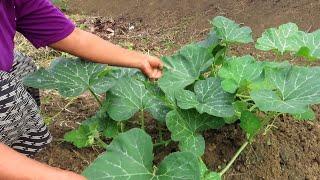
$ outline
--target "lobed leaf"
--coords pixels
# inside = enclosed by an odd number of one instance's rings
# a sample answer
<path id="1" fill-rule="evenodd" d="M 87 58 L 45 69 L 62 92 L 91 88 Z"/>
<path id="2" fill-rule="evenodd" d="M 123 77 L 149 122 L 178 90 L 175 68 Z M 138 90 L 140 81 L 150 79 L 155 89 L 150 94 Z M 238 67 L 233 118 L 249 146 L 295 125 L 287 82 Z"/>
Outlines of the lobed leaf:
<path id="1" fill-rule="evenodd" d="M 151 137 L 142 130 L 138 129 L 133 129 L 129 131 L 121 134 L 113 140 L 111 144 L 107 148 L 107 152 L 99 156 L 83 173 L 89 180 L 102 179 L 109 180 L 116 179 L 129 179 L 136 180 L 134 179 L 145 180 L 178 180 L 182 179 L 187 180 L 200 180 L 200 173 L 198 160 L 193 154 L 185 152 L 179 152 L 171 154 L 164 159 L 160 164 L 158 168 L 153 169 L 153 152 L 152 154 L 153 147 Z"/>
<path id="2" fill-rule="evenodd" d="M 219 38 L 222 39 L 223 42 L 227 44 L 238 43 L 248 43 L 253 42 L 252 35 L 251 36 L 252 30 L 248 27 L 240 27 L 240 25 L 229 19 L 225 17 L 220 16 L 216 16 L 211 23 L 214 27 L 214 29 Z"/>
<path id="3" fill-rule="evenodd" d="M 274 28 L 267 29 L 262 35 L 262 37 L 258 38 L 256 45 L 256 48 L 260 50 L 267 51 L 273 50 L 283 54 L 286 52 L 295 52 L 299 50 L 300 48 L 299 44 L 297 40 L 297 36 L 299 32 L 299 29 L 297 25 L 293 23 L 287 23 L 287 24 L 280 25 L 278 29 Z"/>
<path id="4" fill-rule="evenodd" d="M 315 104 L 320 103 L 320 81 L 319 77 L 320 73 L 319 68 L 310 67 L 312 68 L 292 66 L 287 68 L 266 68 L 266 72 L 265 74 L 266 78 L 269 82 L 275 88 L 274 90 L 266 89 L 257 90 L 251 92 L 251 96 L 254 101 L 259 109 L 263 111 L 272 111 L 284 113 L 297 114 L 306 112 L 309 106 Z"/>
<path id="5" fill-rule="evenodd" d="M 207 113 L 214 116 L 223 117 L 230 117 L 234 115 L 234 110 L 232 106 L 233 96 L 225 92 L 221 87 L 221 81 L 217 78 L 207 78 L 209 79 L 198 81 L 196 82 L 194 88 L 194 93 L 187 90 L 183 90 L 176 92 L 175 96 L 176 96 L 178 106 L 183 109 L 187 109 L 196 108 L 199 113 Z"/>
<path id="6" fill-rule="evenodd" d="M 204 114 L 200 114 L 194 110 L 173 110 L 168 113 L 166 118 L 166 122 L 167 126 L 171 133 L 171 138 L 175 141 L 179 141 L 179 146 L 182 151 L 191 152 L 197 156 L 203 155 L 205 147 L 204 138 L 198 133 L 205 130 L 212 128 L 219 128 L 224 125 L 224 121 L 222 119 Z"/>
<path id="7" fill-rule="evenodd" d="M 163 102 L 158 98 L 154 96 L 146 89 L 144 84 L 140 81 L 129 77 L 123 77 L 118 80 L 117 83 L 111 90 L 106 101 L 103 103 L 106 108 L 108 113 L 113 120 L 120 121 L 128 120 L 130 118 L 139 111 L 145 110 L 149 112 L 157 119 L 164 122 L 165 115 L 169 111 Z"/>
<path id="8" fill-rule="evenodd" d="M 297 53 L 297 55 L 304 57 L 311 60 L 320 59 L 320 30 L 317 30 L 317 31 L 310 33 L 302 32 L 302 31 L 296 36 L 297 42 L 300 46 L 299 50 Z"/>
<path id="9" fill-rule="evenodd" d="M 234 57 L 224 64 L 220 70 L 218 75 L 223 79 L 222 84 L 222 88 L 226 91 L 230 93 L 235 93 L 239 87 L 243 86 L 247 86 L 256 80 L 260 78 L 263 71 L 264 66 L 262 62 L 258 62 L 251 56 L 244 56 L 242 57 Z"/>
<path id="10" fill-rule="evenodd" d="M 206 68 L 212 64 L 208 64 L 208 62 L 212 62 L 213 55 L 208 51 L 208 49 L 195 44 L 191 44 L 184 47 L 176 54 L 172 56 L 163 58 L 163 62 L 165 63 L 164 75 L 158 82 L 159 87 L 166 93 L 170 100 L 174 100 L 174 93 L 179 90 L 183 89 L 187 86 L 195 82 L 199 77 L 202 71 L 203 70 L 208 69 Z"/>
<path id="11" fill-rule="evenodd" d="M 63 96 L 68 97 L 74 97 L 80 95 L 86 91 L 91 90 L 98 94 L 108 91 L 112 87 L 113 83 L 109 77 L 98 77 L 97 74 L 105 69 L 105 65 L 89 62 L 84 61 L 80 59 L 69 59 L 59 58 L 53 61 L 49 69 L 41 69 L 28 77 L 24 78 L 24 84 L 27 86 L 43 89 L 58 89 L 59 93 Z"/>

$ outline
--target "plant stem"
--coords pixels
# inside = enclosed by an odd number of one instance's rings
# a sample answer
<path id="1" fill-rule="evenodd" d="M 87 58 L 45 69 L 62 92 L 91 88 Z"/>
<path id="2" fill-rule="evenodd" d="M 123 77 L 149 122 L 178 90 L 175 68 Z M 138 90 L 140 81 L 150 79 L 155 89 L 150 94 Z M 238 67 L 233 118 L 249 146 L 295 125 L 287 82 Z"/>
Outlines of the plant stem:
<path id="1" fill-rule="evenodd" d="M 254 105 L 248 110 L 251 112 L 258 106 Z"/>
<path id="2" fill-rule="evenodd" d="M 145 130 L 145 122 L 144 115 L 144 111 L 142 108 L 140 116 L 141 125 L 141 129 Z"/>
<path id="3" fill-rule="evenodd" d="M 237 97 L 243 97 L 241 98 L 251 99 L 251 96 L 242 95 L 240 94 L 236 94 Z"/>
<path id="4" fill-rule="evenodd" d="M 100 137 L 97 137 L 95 138 L 96 140 L 99 145 L 100 146 L 104 148 L 105 149 L 106 149 L 108 145 L 103 141 L 102 141 Z"/>
<path id="5" fill-rule="evenodd" d="M 123 122 L 120 122 L 120 130 L 123 134 L 124 131 L 125 125 Z"/>
<path id="6" fill-rule="evenodd" d="M 221 177 L 228 171 L 235 161 L 239 156 L 241 153 L 246 147 L 249 143 L 247 140 L 238 150 L 236 153 L 229 162 L 224 169 L 220 172 L 219 173 L 219 174 Z"/>
<path id="7" fill-rule="evenodd" d="M 159 131 L 159 136 L 160 142 L 163 142 L 163 135 L 161 127 L 157 130 Z"/>
<path id="8" fill-rule="evenodd" d="M 76 101 L 77 97 L 73 98 L 62 108 L 64 109 L 61 109 L 58 113 L 54 115 L 51 119 L 53 119 L 53 120 L 61 114 L 67 107 L 71 105 L 74 101 L 75 99 Z"/>
<path id="9" fill-rule="evenodd" d="M 102 102 L 101 101 L 95 92 L 93 92 L 93 91 L 90 87 L 89 90 L 90 92 L 99 104 L 101 106 L 102 106 Z"/>
<path id="10" fill-rule="evenodd" d="M 162 146 L 163 145 L 167 146 L 168 144 L 172 142 L 172 140 L 168 140 L 166 141 L 162 141 L 158 143 L 156 143 L 152 146 L 155 147 Z"/>

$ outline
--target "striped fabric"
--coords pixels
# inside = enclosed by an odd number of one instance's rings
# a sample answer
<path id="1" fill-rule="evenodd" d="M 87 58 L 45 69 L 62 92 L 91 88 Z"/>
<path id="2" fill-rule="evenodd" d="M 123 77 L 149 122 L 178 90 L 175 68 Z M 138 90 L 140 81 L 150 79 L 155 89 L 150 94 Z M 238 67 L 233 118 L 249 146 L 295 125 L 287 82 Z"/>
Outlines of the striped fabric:
<path id="1" fill-rule="evenodd" d="M 16 51 L 14 61 L 14 65 L 10 73 L 0 71 L 0 142 L 12 147 L 15 150 L 28 156 L 32 156 L 38 152 L 51 142 L 52 138 L 40 115 L 38 105 L 40 105 L 39 92 L 38 90 L 24 87 L 21 80 L 23 77 L 36 70 L 36 66 L 32 63 L 31 59 Z"/>

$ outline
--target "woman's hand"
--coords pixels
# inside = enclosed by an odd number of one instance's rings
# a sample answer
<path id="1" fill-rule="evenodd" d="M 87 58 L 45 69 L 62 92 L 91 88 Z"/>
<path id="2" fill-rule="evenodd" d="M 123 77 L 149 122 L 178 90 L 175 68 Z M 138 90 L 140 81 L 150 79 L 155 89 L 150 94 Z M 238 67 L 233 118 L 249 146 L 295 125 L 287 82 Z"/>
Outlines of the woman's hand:
<path id="1" fill-rule="evenodd" d="M 136 57 L 137 59 L 137 64 L 138 66 L 136 68 L 140 69 L 143 73 L 151 79 L 157 79 L 161 78 L 162 75 L 163 63 L 159 58 L 152 56 L 142 54 L 141 54 Z M 138 53 L 139 52 L 136 52 L 134 53 Z"/>

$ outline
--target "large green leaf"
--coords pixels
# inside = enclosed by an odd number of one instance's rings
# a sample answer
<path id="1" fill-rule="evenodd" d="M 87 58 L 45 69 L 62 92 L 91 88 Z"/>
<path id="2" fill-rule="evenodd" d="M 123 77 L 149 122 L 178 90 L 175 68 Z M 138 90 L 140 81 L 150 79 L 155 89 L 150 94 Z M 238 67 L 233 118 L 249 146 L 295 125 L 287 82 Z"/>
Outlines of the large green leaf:
<path id="1" fill-rule="evenodd" d="M 226 62 L 220 70 L 219 72 L 219 76 L 223 79 L 222 84 L 222 88 L 226 91 L 232 93 L 236 92 L 237 89 L 242 86 L 246 86 L 260 77 L 263 70 L 263 64 L 262 62 L 258 62 L 251 56 L 244 56 L 242 57 L 235 57 L 231 58 L 228 62 Z"/>
<path id="2" fill-rule="evenodd" d="M 176 54 L 172 56 L 166 57 L 162 57 L 165 64 L 164 74 L 162 78 L 158 81 L 159 86 L 167 95 L 172 100 L 174 96 L 174 92 L 182 89 L 191 84 L 200 77 L 201 71 L 207 69 L 208 65 L 208 61 L 212 61 L 213 56 L 208 50 L 208 49 L 195 44 L 191 44 L 184 47 Z"/>
<path id="3" fill-rule="evenodd" d="M 299 29 L 297 25 L 293 23 L 282 24 L 277 30 L 277 28 L 273 28 L 267 29 L 257 41 L 256 46 L 256 48 L 264 51 L 268 51 L 272 50 L 277 51 L 282 54 L 289 51 L 294 51 L 292 52 L 298 51 L 300 47 L 297 40 L 296 36 L 298 35 L 299 31 Z"/>
<path id="4" fill-rule="evenodd" d="M 133 129 L 116 137 L 108 147 L 106 152 L 98 157 L 83 173 L 88 179 L 93 180 L 97 179 L 110 180 L 116 179 L 139 180 L 200 180 L 200 170 L 198 160 L 192 153 L 184 152 L 179 152 L 171 154 L 164 159 L 157 168 L 153 168 L 153 152 L 152 154 L 153 146 L 151 137 L 142 130 L 138 129 Z"/>
<path id="5" fill-rule="evenodd" d="M 161 121 L 164 121 L 165 116 L 168 111 L 162 100 L 154 96 L 146 89 L 144 84 L 140 81 L 129 77 L 124 77 L 119 79 L 108 95 L 108 97 L 103 105 L 106 107 L 108 113 L 113 120 L 120 121 L 128 120 L 130 118 L 139 111 L 145 110 L 149 112 L 157 119 Z"/>
<path id="6" fill-rule="evenodd" d="M 259 108 L 263 111 L 273 111 L 277 112 L 286 113 L 297 114 L 306 112 L 309 106 L 315 104 L 320 103 L 320 72 L 319 68 L 314 68 L 300 67 L 294 66 L 290 68 L 266 68 L 266 72 L 265 75 L 270 84 L 276 89 L 272 91 L 272 90 L 263 89 L 251 92 L 251 96 L 254 101 Z"/>
<path id="7" fill-rule="evenodd" d="M 248 43 L 253 42 L 252 35 L 251 36 L 252 30 L 248 27 L 240 27 L 240 25 L 229 19 L 225 17 L 219 16 L 218 16 L 214 18 L 212 22 L 211 22 L 214 27 L 215 32 L 217 33 L 218 37 L 222 39 L 222 41 L 228 44 L 233 43 Z"/>
<path id="8" fill-rule="evenodd" d="M 166 123 L 168 128 L 171 132 L 171 138 L 175 141 L 179 141 L 179 148 L 183 151 L 191 152 L 197 156 L 203 155 L 205 147 L 204 139 L 199 133 L 207 129 L 214 128 L 220 128 L 225 123 L 222 119 L 204 114 L 200 114 L 194 110 L 173 110 L 167 114 Z"/>
<path id="9" fill-rule="evenodd" d="M 311 60 L 318 59 L 320 59 L 320 30 L 318 30 L 316 31 L 311 33 L 301 32 L 297 35 L 297 40 L 300 47 L 299 51 L 296 53 L 299 55 L 307 58 Z"/>
<path id="10" fill-rule="evenodd" d="M 232 105 L 233 99 L 232 95 L 223 91 L 221 85 L 221 81 L 217 78 L 207 78 L 209 79 L 198 81 L 196 82 L 194 88 L 194 93 L 187 90 L 183 90 L 176 92 L 175 96 L 176 96 L 178 106 L 183 109 L 187 109 L 196 108 L 198 112 L 203 113 L 207 113 L 214 116 L 223 117 L 230 117 L 234 115 L 234 110 Z"/>
<path id="11" fill-rule="evenodd" d="M 25 85 L 32 87 L 38 88 L 53 89 L 58 89 L 61 95 L 68 97 L 72 97 L 80 95 L 89 89 L 98 94 L 108 91 L 113 85 L 113 81 L 108 77 L 100 77 L 97 75 L 105 69 L 105 65 L 98 64 L 84 61 L 79 59 L 66 59 L 60 58 L 53 61 L 49 69 L 42 69 L 25 78 L 24 81 Z"/>

